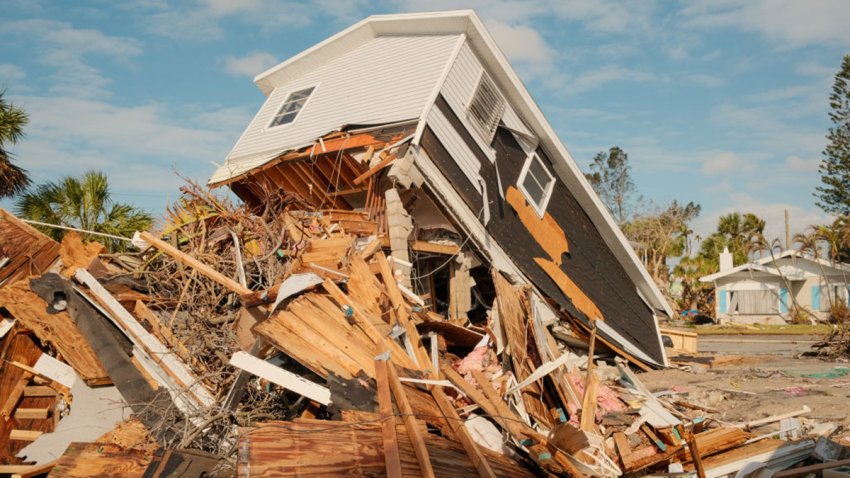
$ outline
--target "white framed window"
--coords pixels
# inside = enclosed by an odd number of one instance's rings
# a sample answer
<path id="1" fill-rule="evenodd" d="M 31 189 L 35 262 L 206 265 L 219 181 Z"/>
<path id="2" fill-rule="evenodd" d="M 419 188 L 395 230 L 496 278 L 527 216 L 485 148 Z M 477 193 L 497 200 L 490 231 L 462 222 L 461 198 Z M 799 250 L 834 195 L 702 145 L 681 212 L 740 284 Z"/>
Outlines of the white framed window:
<path id="1" fill-rule="evenodd" d="M 486 72 L 482 71 L 478 84 L 467 106 L 467 118 L 487 145 L 491 144 L 497 128 L 506 108 L 506 102 L 498 90 L 494 82 Z"/>
<path id="2" fill-rule="evenodd" d="M 518 184 L 519 188 L 534 208 L 540 217 L 544 216 L 547 205 L 555 185 L 555 178 L 549 171 L 546 166 L 536 152 L 532 152 L 528 157 L 520 173 L 518 180 Z"/>
<path id="3" fill-rule="evenodd" d="M 289 93 L 281 107 L 270 123 L 268 128 L 293 123 L 297 118 L 312 95 L 317 86 L 300 89 Z"/>

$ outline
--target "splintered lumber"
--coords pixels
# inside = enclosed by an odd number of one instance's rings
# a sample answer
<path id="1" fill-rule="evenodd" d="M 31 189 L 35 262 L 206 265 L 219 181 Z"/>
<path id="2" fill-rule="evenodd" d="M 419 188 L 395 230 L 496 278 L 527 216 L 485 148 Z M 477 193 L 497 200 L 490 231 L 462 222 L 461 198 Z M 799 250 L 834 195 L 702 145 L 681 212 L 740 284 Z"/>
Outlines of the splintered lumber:
<path id="1" fill-rule="evenodd" d="M 736 427 L 724 427 L 708 430 L 694 435 L 697 447 L 700 451 L 703 458 L 735 447 L 743 444 L 750 438 L 750 434 Z M 687 449 L 683 449 L 677 454 L 676 458 L 683 462 L 691 461 L 690 453 Z"/>
<path id="2" fill-rule="evenodd" d="M 811 412 L 811 408 L 805 405 L 801 409 L 783 414 L 768 417 L 748 422 L 742 426 L 747 430 L 763 425 L 780 421 L 783 419 L 796 417 Z"/>
<path id="3" fill-rule="evenodd" d="M 422 344 L 421 338 L 406 309 L 403 297 L 391 268 L 383 252 L 378 252 L 375 256 L 380 269 L 384 284 L 396 313 L 400 324 L 405 330 L 409 339 L 412 343 L 414 354 L 420 370 L 430 369 L 430 360 Z M 432 371 L 432 376 L 436 377 L 436 371 Z"/>
<path id="4" fill-rule="evenodd" d="M 402 478 L 402 472 L 398 444 L 398 439 L 396 433 L 395 416 L 393 409 L 389 380 L 388 363 L 384 360 L 376 360 L 375 363 L 377 390 L 377 395 L 380 413 L 384 455 L 386 463 L 386 469 L 388 478 Z"/>
<path id="5" fill-rule="evenodd" d="M 301 476 L 384 476 L 386 472 L 381 425 L 375 422 L 360 423 L 339 421 L 303 420 L 292 422 L 282 421 L 263 423 L 241 435 L 237 447 L 236 474 L 242 478 L 265 476 L 294 477 Z M 465 478 L 476 475 L 476 470 L 459 444 L 433 434 L 424 434 L 435 475 L 446 478 Z M 485 449 L 481 449 L 497 475 L 515 478 L 532 478 L 535 474 L 504 455 Z M 402 471 L 405 478 L 422 476 L 412 445 L 403 425 L 398 424 L 396 428 Z"/>
<path id="6" fill-rule="evenodd" d="M 702 458 L 697 443 L 696 439 L 692 436 L 690 436 L 687 441 L 689 451 L 699 478 L 706 478 L 706 474 L 705 469 L 702 462 Z"/>
<path id="7" fill-rule="evenodd" d="M 129 478 L 141 478 L 145 473 L 152 459 L 151 455 L 143 450 L 126 450 L 116 445 L 91 443 L 72 443 L 56 463 L 49 476 L 68 478 L 84 478 L 96 476 L 105 476 Z"/>
<path id="8" fill-rule="evenodd" d="M 240 295 L 250 294 L 252 291 L 239 283 L 227 277 L 205 264 L 183 252 L 164 241 L 145 231 L 140 233 L 141 238 L 145 241 L 171 257 L 180 264 L 192 268 L 211 280 Z"/>
<path id="9" fill-rule="evenodd" d="M 406 395 L 404 387 L 398 378 L 396 370 L 392 364 L 387 364 L 386 368 L 390 386 L 400 412 L 403 416 L 406 430 L 409 437 L 423 477 L 430 478 L 434 477 L 434 471 L 430 460 L 430 456 L 423 437 L 423 434 L 419 427 L 412 408 Z"/>
<path id="10" fill-rule="evenodd" d="M 59 256 L 60 244 L 4 210 L 0 208 L 0 260 L 7 258 L 11 259 L 0 270 L 0 289 L 30 275 L 37 275 L 46 271 L 55 263 Z"/>
<path id="11" fill-rule="evenodd" d="M 630 448 L 628 437 L 622 432 L 616 431 L 613 435 L 618 454 L 622 462 L 624 470 L 628 471 L 634 469 L 637 465 L 637 461 L 633 455 L 631 447 Z"/>
<path id="12" fill-rule="evenodd" d="M 475 467 L 480 477 L 484 478 L 496 476 L 494 471 L 465 426 L 463 421 L 458 415 L 456 410 L 443 391 L 438 387 L 433 387 L 432 394 L 435 401 L 445 417 L 448 423 L 461 443 L 469 458 Z"/>
<path id="13" fill-rule="evenodd" d="M 0 414 L 6 421 L 13 415 L 13 411 L 20 400 L 32 374 L 26 371 L 22 371 L 23 374 L 20 379 L 16 382 L 14 386 L 8 393 L 0 409 Z"/>
<path id="14" fill-rule="evenodd" d="M 360 328 L 351 325 L 347 320 L 344 313 L 325 296 L 314 293 L 307 293 L 292 301 L 287 309 L 256 325 L 253 330 L 264 337 L 271 343 L 321 376 L 326 377 L 330 371 L 347 379 L 356 376 L 361 371 L 374 378 L 374 363 L 373 358 L 374 344 Z"/>
<path id="15" fill-rule="evenodd" d="M 707 478 L 717 478 L 736 472 L 749 462 L 759 462 L 768 465 L 787 467 L 810 456 L 815 445 L 813 440 L 808 439 L 790 443 L 782 440 L 774 439 L 767 439 L 730 450 L 724 453 L 715 455 L 701 460 Z M 695 471 L 695 467 L 692 463 L 684 467 L 686 471 Z"/>
<path id="16" fill-rule="evenodd" d="M 246 371 L 283 387 L 287 390 L 292 391 L 326 406 L 330 404 L 331 393 L 329 389 L 305 379 L 291 372 L 242 351 L 237 351 L 230 359 L 230 365 Z"/>
<path id="17" fill-rule="evenodd" d="M 212 395 L 195 376 L 191 369 L 175 354 L 144 328 L 131 313 L 126 310 L 90 273 L 83 269 L 77 269 L 75 276 L 76 280 L 88 287 L 91 292 L 104 307 L 110 312 L 109 317 L 119 328 L 125 332 L 134 344 L 148 355 L 149 360 L 161 367 L 166 374 L 180 387 L 187 388 L 192 396 L 204 407 L 210 406 L 216 401 Z M 172 384 L 162 384 L 172 388 Z"/>
<path id="18" fill-rule="evenodd" d="M 0 290 L 0 303 L 23 325 L 32 331 L 42 342 L 52 345 L 63 358 L 89 386 L 107 385 L 111 383 L 109 376 L 96 354 L 67 311 L 60 311 L 49 315 L 47 311 L 48 304 L 37 295 L 31 291 L 28 282 L 20 281 Z"/>
<path id="19" fill-rule="evenodd" d="M 586 386 L 582 404 L 580 427 L 584 432 L 591 432 L 595 431 L 595 419 L 597 404 L 597 396 L 599 385 L 599 379 L 597 375 L 594 371 L 594 356 L 597 333 L 596 327 L 594 326 L 591 333 L 586 378 L 585 382 Z"/>
<path id="20" fill-rule="evenodd" d="M 354 185 L 359 185 L 380 171 L 387 166 L 396 159 L 396 155 L 385 152 L 381 154 L 381 161 L 359 176 L 352 181 Z"/>

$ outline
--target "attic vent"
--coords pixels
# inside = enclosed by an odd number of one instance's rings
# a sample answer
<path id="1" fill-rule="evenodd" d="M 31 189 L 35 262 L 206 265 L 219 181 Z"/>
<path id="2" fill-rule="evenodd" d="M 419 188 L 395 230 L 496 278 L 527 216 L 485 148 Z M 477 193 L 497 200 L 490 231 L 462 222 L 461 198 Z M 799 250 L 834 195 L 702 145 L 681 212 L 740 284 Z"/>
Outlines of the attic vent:
<path id="1" fill-rule="evenodd" d="M 474 94 L 467 108 L 467 117 L 478 131 L 482 138 L 489 144 L 492 142 L 497 127 L 506 108 L 506 102 L 499 92 L 492 80 L 486 72 L 482 72 L 480 79 Z"/>
<path id="2" fill-rule="evenodd" d="M 287 124 L 294 122 L 297 117 L 310 97 L 316 86 L 295 91 L 289 94 L 278 112 L 273 119 L 269 127 Z"/>

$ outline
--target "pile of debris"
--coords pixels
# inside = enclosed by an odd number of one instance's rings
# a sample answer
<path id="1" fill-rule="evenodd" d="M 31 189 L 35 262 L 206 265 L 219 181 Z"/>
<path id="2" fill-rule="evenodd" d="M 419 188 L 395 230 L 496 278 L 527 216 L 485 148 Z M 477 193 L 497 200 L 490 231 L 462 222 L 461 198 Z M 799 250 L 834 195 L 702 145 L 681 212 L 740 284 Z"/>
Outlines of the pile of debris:
<path id="1" fill-rule="evenodd" d="M 618 476 L 631 473 L 692 472 L 704 478 L 729 475 L 756 461 L 778 470 L 809 459 L 843 459 L 844 448 L 830 451 L 798 433 L 763 431 L 806 410 L 746 423 L 725 424 L 716 410 L 650 392 L 630 366 L 646 367 L 617 354 L 597 340 L 595 327 L 589 335 L 530 286 L 514 285 L 501 272 L 483 267 L 460 237 L 420 230 L 399 244 L 388 225 L 392 207 L 380 206 L 387 214 L 319 208 L 282 193 L 264 201 L 262 210 L 235 205 L 189 183 L 180 202 L 169 210 L 162 234 L 142 232 L 133 240 L 141 252 L 114 254 L 72 232 L 59 245 L 4 211 L 0 211 L 0 359 L 0 474 L 67 476 L 285 476 L 320 475 L 419 476 Z M 788 478 L 843 463 L 835 461 L 774 474 Z"/>

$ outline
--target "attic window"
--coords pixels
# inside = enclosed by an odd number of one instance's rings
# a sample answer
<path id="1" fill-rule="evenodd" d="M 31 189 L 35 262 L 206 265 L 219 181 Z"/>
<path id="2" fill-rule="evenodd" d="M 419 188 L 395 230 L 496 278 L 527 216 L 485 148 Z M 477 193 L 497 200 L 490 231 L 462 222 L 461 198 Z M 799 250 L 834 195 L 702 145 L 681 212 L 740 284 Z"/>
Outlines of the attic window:
<path id="1" fill-rule="evenodd" d="M 498 125 L 506 108 L 506 102 L 499 92 L 495 84 L 486 72 L 482 72 L 477 87 L 467 108 L 467 117 L 478 131 L 487 144 L 491 143 Z"/>
<path id="2" fill-rule="evenodd" d="M 538 154 L 533 152 L 528 157 L 520 173 L 518 181 L 519 188 L 534 208 L 540 217 L 544 216 L 548 202 L 555 184 L 555 178 L 548 170 Z"/>
<path id="3" fill-rule="evenodd" d="M 273 119 L 269 127 L 271 127 L 288 124 L 294 122 L 315 89 L 315 86 L 295 91 L 289 94 L 278 112 Z"/>

